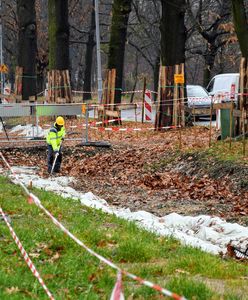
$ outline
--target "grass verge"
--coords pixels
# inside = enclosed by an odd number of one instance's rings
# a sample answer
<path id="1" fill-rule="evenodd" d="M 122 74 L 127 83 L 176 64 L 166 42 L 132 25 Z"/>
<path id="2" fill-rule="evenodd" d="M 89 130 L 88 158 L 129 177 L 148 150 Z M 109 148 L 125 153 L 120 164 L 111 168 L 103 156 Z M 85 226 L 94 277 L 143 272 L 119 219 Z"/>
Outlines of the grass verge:
<path id="1" fill-rule="evenodd" d="M 230 260 L 224 260 L 189 247 L 182 247 L 178 242 L 171 238 L 162 238 L 139 228 L 134 224 L 83 206 L 77 201 L 62 198 L 54 194 L 38 190 L 33 191 L 41 199 L 44 206 L 68 229 L 81 240 L 100 254 L 112 260 L 123 268 L 138 275 L 163 286 L 190 299 L 247 299 L 248 291 L 247 279 L 248 275 L 248 268 L 247 264 Z M 2 208 L 10 217 L 12 226 L 48 287 L 57 299 L 109 299 L 116 277 L 115 272 L 98 261 L 61 232 L 36 206 L 28 204 L 21 188 L 13 184 L 4 178 L 0 176 L 0 204 Z M 0 220 L 0 299 L 48 299 L 43 290 L 26 265 L 4 222 Z M 124 277 L 124 290 L 126 299 L 161 299 L 165 298 L 156 292 L 140 285 L 128 278 Z"/>

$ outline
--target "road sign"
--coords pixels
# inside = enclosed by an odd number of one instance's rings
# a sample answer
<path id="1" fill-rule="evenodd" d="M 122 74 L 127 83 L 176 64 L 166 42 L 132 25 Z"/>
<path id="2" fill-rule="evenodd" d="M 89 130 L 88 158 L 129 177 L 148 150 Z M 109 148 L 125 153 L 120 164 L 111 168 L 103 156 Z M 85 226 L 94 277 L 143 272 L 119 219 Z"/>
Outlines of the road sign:
<path id="1" fill-rule="evenodd" d="M 86 114 L 86 104 L 82 104 L 82 114 Z"/>
<path id="2" fill-rule="evenodd" d="M 174 74 L 174 80 L 175 84 L 184 84 L 185 83 L 184 74 Z"/>
<path id="3" fill-rule="evenodd" d="M 8 73 L 8 69 L 7 65 L 3 64 L 1 65 L 0 66 L 0 73 Z"/>

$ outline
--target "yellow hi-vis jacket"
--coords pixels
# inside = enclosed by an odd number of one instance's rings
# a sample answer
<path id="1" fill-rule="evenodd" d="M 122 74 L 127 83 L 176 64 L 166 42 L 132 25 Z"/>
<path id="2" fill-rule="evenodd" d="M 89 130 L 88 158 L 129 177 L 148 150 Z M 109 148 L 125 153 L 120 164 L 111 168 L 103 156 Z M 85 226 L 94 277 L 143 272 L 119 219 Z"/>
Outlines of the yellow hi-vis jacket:
<path id="1" fill-rule="evenodd" d="M 50 129 L 47 135 L 46 140 L 47 144 L 52 146 L 54 152 L 55 151 L 59 151 L 62 139 L 63 138 L 65 137 L 65 127 L 63 126 L 60 131 L 57 130 L 54 123 L 54 126 L 50 128 Z"/>

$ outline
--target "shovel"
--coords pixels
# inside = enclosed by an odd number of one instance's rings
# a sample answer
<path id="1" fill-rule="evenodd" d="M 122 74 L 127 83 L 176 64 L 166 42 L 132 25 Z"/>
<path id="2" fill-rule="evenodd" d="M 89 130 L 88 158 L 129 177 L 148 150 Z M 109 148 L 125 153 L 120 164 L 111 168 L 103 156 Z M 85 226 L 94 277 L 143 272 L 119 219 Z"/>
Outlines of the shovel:
<path id="1" fill-rule="evenodd" d="M 56 161 L 59 155 L 59 153 L 56 153 L 55 158 L 53 162 L 53 163 L 51 171 L 50 176 L 52 176 L 54 169 Z"/>
<path id="2" fill-rule="evenodd" d="M 59 155 L 59 153 L 60 152 L 56 153 L 53 163 L 52 168 L 50 174 L 50 176 L 52 176 L 56 162 L 57 159 Z M 60 151 L 62 143 L 62 141 L 59 148 L 59 151 Z"/>

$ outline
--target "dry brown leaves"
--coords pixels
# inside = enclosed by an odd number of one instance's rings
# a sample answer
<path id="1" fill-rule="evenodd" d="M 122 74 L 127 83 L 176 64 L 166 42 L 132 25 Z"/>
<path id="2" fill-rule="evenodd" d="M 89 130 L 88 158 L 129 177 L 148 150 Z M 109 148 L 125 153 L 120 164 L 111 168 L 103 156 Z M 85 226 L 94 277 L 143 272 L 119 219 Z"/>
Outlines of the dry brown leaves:
<path id="1" fill-rule="evenodd" d="M 101 197 L 105 197 L 113 203 L 124 206 L 126 202 L 122 203 L 124 196 L 119 194 L 127 192 L 133 203 L 142 199 L 146 209 L 149 208 L 149 196 L 144 200 L 144 193 L 152 196 L 152 205 L 154 213 L 154 202 L 163 203 L 161 191 L 169 199 L 179 203 L 183 200 L 190 200 L 199 202 L 203 206 L 210 206 L 205 211 L 211 211 L 224 217 L 248 215 L 248 195 L 246 191 L 233 192 L 228 175 L 221 179 L 210 178 L 208 174 L 201 176 L 186 176 L 178 171 L 173 165 L 160 163 L 168 160 L 178 147 L 180 137 L 178 131 L 170 131 L 162 133 L 157 133 L 148 131 L 140 133 L 128 132 L 125 136 L 117 132 L 109 134 L 105 133 L 101 135 L 94 131 L 90 131 L 90 139 L 105 140 L 109 138 L 112 144 L 112 149 L 86 148 L 76 147 L 74 142 L 66 142 L 64 146 L 63 175 L 75 176 L 78 182 L 77 187 L 82 189 L 86 188 Z M 30 150 L 24 149 L 4 150 L 4 154 L 11 165 L 40 166 L 40 176 L 47 177 L 46 166 L 46 151 L 44 147 Z M 192 128 L 182 132 L 182 143 L 183 149 L 208 147 L 209 130 L 205 128 Z M 214 210 L 219 205 L 223 207 L 219 210 Z M 145 127 L 150 126 L 145 123 Z M 139 207 L 143 208 L 141 203 Z"/>

